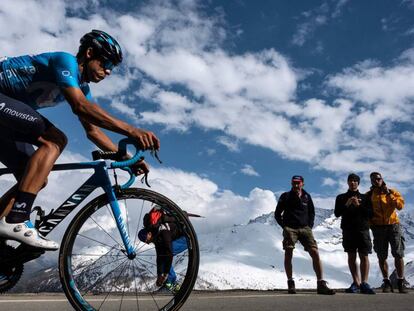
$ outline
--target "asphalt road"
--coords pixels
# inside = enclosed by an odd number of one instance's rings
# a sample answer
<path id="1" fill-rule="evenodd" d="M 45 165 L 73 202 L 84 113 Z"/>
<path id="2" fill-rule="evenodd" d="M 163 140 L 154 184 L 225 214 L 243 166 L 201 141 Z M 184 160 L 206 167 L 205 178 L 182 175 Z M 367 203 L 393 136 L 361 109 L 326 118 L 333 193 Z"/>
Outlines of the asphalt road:
<path id="1" fill-rule="evenodd" d="M 407 294 L 387 294 L 379 293 L 375 295 L 348 294 L 338 293 L 333 296 L 324 296 L 318 295 L 313 292 L 301 292 L 295 295 L 289 295 L 284 292 L 234 291 L 226 291 L 224 292 L 197 292 L 192 294 L 184 306 L 181 310 L 214 311 L 224 310 L 229 311 L 235 310 L 262 311 L 306 310 L 307 311 L 316 310 L 320 311 L 324 310 L 335 311 L 364 310 L 387 311 L 414 310 L 414 290 Z M 72 309 L 63 294 L 26 294 L 22 295 L 0 295 L 0 310 L 17 311 L 17 310 L 42 311 L 51 310 L 68 311 Z"/>

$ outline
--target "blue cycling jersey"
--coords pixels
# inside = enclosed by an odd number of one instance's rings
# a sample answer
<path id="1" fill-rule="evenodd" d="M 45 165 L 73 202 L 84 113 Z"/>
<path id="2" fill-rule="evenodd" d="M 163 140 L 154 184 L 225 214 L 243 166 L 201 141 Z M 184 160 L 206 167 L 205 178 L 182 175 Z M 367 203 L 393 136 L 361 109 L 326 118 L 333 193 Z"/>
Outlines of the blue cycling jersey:
<path id="1" fill-rule="evenodd" d="M 91 100 L 91 96 L 90 89 L 87 83 L 82 83 L 77 61 L 73 55 L 63 52 L 52 52 L 35 55 L 27 55 L 16 57 L 6 57 L 0 60 L 0 92 L 8 96 L 23 102 L 35 109 L 54 106 L 65 99 L 59 89 L 66 87 L 73 87 L 81 89 L 87 99 Z"/>

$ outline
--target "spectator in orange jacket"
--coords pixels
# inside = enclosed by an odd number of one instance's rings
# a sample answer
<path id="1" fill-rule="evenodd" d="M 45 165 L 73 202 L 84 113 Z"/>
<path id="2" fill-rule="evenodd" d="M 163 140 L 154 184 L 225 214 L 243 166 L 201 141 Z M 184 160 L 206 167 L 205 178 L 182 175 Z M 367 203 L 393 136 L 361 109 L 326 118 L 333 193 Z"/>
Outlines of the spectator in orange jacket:
<path id="1" fill-rule="evenodd" d="M 396 210 L 401 210 L 404 206 L 404 200 L 400 193 L 394 189 L 389 189 L 383 179 L 380 173 L 376 172 L 371 172 L 370 177 L 372 186 L 370 191 L 366 193 L 367 199 L 367 203 L 372 205 L 373 213 L 371 220 L 371 228 L 374 239 L 374 249 L 377 254 L 381 271 L 383 275 L 383 281 L 382 288 L 383 292 L 393 292 L 393 288 L 389 279 L 389 275 L 387 259 L 388 253 L 388 245 L 391 245 L 391 252 L 394 259 L 398 277 L 398 289 L 400 293 L 408 293 L 405 287 L 404 272 L 404 239 L 399 222 L 399 219 Z"/>

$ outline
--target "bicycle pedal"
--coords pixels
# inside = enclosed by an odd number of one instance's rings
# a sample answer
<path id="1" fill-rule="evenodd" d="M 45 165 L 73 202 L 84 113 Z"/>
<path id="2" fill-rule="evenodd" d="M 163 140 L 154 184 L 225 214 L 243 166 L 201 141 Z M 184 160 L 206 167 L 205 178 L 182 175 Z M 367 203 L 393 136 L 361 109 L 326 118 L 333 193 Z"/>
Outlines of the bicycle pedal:
<path id="1" fill-rule="evenodd" d="M 31 213 L 36 212 L 35 221 L 35 228 L 38 228 L 41 222 L 46 218 L 47 218 L 45 211 L 40 206 L 36 206 L 32 208 Z M 53 211 L 52 209 L 51 214 Z"/>

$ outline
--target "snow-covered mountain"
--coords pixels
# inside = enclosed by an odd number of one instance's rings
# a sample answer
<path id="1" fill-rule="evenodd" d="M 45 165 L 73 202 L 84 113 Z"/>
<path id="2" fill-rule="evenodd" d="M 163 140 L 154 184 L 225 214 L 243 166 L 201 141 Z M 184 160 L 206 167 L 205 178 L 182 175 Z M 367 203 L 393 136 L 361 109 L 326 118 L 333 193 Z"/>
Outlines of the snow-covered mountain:
<path id="1" fill-rule="evenodd" d="M 286 278 L 283 266 L 284 252 L 282 248 L 282 229 L 276 224 L 272 212 L 250 220 L 247 224 L 237 225 L 212 233 L 199 235 L 200 255 L 200 266 L 196 289 L 218 290 L 231 289 L 247 289 L 266 290 L 280 288 L 286 288 Z M 340 225 L 340 220 L 333 215 L 332 210 L 317 209 L 317 215 L 315 221 L 314 234 L 317 241 L 323 265 L 324 277 L 333 288 L 344 288 L 349 286 L 351 279 L 347 264 L 347 255 L 343 252 Z M 60 285 L 56 266 L 45 270 L 28 271 L 22 280 L 14 290 L 19 292 L 24 291 L 36 292 L 43 291 L 60 291 Z M 297 288 L 314 288 L 316 284 L 316 278 L 313 271 L 310 257 L 298 243 L 294 252 L 293 267 L 294 276 Z M 402 212 L 400 216 L 406 239 L 406 279 L 414 285 L 414 221 L 412 215 Z M 375 287 L 380 286 L 382 279 L 375 254 L 370 255 L 371 267 L 369 281 Z M 85 275 L 85 284 L 105 272 L 97 268 L 93 275 Z M 389 264 L 391 269 L 394 261 L 390 258 Z M 131 282 L 130 278 L 123 281 Z M 87 263 L 86 258 L 83 263 Z"/>

